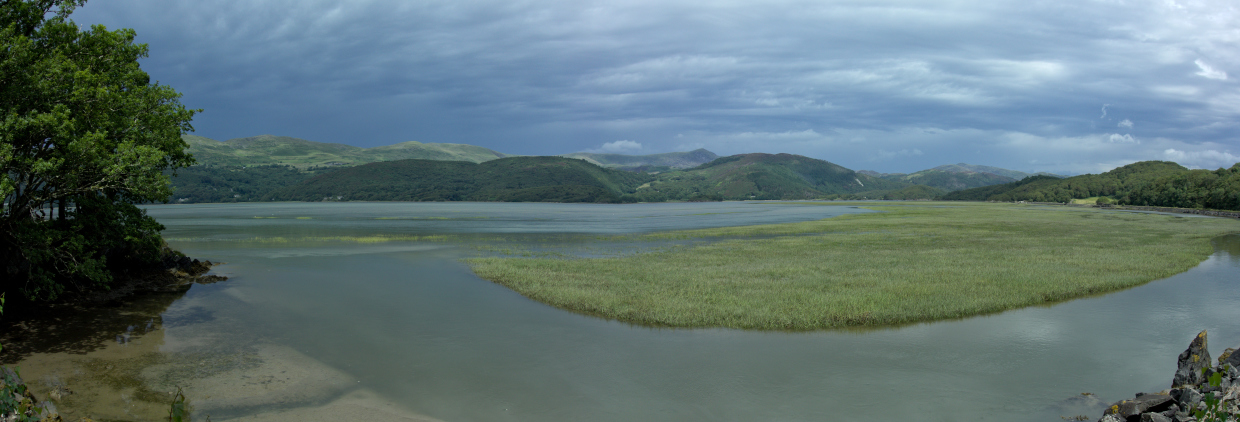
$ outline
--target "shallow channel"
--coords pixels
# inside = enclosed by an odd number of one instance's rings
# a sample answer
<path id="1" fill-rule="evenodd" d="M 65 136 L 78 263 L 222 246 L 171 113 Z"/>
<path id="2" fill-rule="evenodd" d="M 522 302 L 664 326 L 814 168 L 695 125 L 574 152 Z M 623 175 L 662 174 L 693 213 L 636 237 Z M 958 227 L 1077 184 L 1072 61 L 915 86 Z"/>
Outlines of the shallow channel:
<path id="1" fill-rule="evenodd" d="M 191 256 L 226 262 L 215 271 L 233 278 L 223 283 L 195 286 L 142 324 L 140 316 L 95 335 L 104 345 L 85 351 L 31 353 L 20 365 L 45 387 L 93 371 L 114 371 L 110 358 L 134 367 L 135 380 L 161 392 L 181 380 L 200 414 L 217 421 L 266 415 L 266 420 L 298 420 L 305 408 L 396 415 L 412 420 L 479 421 L 880 420 L 1056 420 L 1082 414 L 1098 418 L 1097 401 L 1081 399 L 1086 391 L 1107 402 L 1167 388 L 1177 355 L 1198 331 L 1209 328 L 1212 354 L 1240 343 L 1240 236 L 1215 239 L 1216 254 L 1186 273 L 1110 295 L 968 319 L 875 330 L 792 333 L 705 329 L 652 329 L 552 309 L 475 276 L 458 259 L 494 251 L 477 245 L 494 243 L 537 250 L 570 250 L 572 245 L 587 247 L 600 236 L 678 229 L 806 221 L 865 209 L 769 203 L 733 203 L 607 205 L 459 203 L 231 204 L 152 206 L 148 211 L 168 227 L 164 237 Z M 117 392 L 130 398 L 99 403 L 130 403 L 145 390 L 117 381 Z"/>

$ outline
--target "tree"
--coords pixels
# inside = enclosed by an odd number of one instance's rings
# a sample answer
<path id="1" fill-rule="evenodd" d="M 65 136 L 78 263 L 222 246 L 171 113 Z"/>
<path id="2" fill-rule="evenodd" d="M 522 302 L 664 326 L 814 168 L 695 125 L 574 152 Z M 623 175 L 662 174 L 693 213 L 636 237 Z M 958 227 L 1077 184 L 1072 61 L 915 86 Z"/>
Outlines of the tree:
<path id="1" fill-rule="evenodd" d="M 133 29 L 108 30 L 99 24 L 85 31 L 67 18 L 84 0 L 0 0 L 0 147 L 0 194 L 3 198 L 0 229 L 0 291 L 17 291 L 33 299 L 53 299 L 68 288 L 83 290 L 108 287 L 114 276 L 136 266 L 157 261 L 162 242 L 158 234 L 163 228 L 134 204 L 167 200 L 171 192 L 165 171 L 193 164 L 181 135 L 192 130 L 190 121 L 197 110 L 188 110 L 179 102 L 180 94 L 168 86 L 152 83 L 137 61 L 148 54 L 147 45 L 135 43 Z"/>

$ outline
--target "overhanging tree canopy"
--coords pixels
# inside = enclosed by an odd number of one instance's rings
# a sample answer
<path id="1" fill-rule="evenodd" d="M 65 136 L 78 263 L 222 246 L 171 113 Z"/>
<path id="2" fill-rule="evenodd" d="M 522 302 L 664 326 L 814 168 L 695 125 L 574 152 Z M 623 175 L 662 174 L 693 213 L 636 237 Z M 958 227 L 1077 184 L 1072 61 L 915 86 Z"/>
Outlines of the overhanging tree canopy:
<path id="1" fill-rule="evenodd" d="M 108 285 L 113 275 L 129 266 L 158 259 L 160 225 L 132 204 L 166 200 L 171 193 L 164 170 L 188 166 L 194 162 L 180 136 L 189 130 L 194 113 L 179 102 L 180 94 L 168 86 L 152 83 L 137 61 L 148 54 L 147 45 L 135 43 L 133 29 L 110 30 L 98 25 L 84 31 L 67 18 L 84 0 L 0 0 L 0 196 L 4 197 L 0 223 L 0 290 L 18 290 L 33 298 L 54 298 L 68 286 L 84 289 Z"/>

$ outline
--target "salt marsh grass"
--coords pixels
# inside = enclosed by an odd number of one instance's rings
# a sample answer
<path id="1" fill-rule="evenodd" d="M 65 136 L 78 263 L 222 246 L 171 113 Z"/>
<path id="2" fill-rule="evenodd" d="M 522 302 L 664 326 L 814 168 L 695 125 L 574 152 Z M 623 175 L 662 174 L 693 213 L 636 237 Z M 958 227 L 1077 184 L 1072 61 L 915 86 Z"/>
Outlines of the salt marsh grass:
<path id="1" fill-rule="evenodd" d="M 1211 238 L 1240 231 L 1240 221 L 1070 208 L 1053 208 L 1006 204 L 954 203 L 920 203 L 913 205 L 872 204 L 864 207 L 882 212 L 845 215 L 819 221 L 646 234 L 649 239 L 718 239 L 707 244 L 612 258 L 477 258 L 468 260 L 475 273 L 533 299 L 567 310 L 644 325 L 680 327 L 721 327 L 773 330 L 802 330 L 889 325 L 958 318 L 1056 302 L 1132 287 L 1185 271 L 1212 254 Z"/>

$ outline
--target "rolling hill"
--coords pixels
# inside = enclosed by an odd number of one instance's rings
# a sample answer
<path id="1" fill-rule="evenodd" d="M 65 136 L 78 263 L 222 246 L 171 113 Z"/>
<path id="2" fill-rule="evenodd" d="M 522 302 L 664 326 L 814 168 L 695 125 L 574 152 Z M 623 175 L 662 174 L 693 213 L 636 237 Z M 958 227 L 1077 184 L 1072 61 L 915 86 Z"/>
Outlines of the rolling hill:
<path id="1" fill-rule="evenodd" d="M 867 176 L 825 161 L 789 154 L 745 154 L 720 158 L 695 168 L 652 174 L 604 168 L 584 160 L 564 157 L 510 157 L 479 163 L 411 159 L 373 163 L 332 171 L 271 192 L 262 200 L 325 201 L 492 201 L 567 202 L 637 202 L 836 198 L 851 199 L 927 199 L 943 195 L 941 190 Z"/>
<path id="2" fill-rule="evenodd" d="M 930 169 L 954 173 L 988 173 L 1016 180 L 1020 180 L 1031 176 L 1042 175 L 1060 178 L 1064 176 L 1045 172 L 1029 173 L 989 166 L 960 163 L 940 166 Z"/>
<path id="3" fill-rule="evenodd" d="M 829 162 L 797 155 L 753 153 L 724 157 L 691 169 L 660 174 L 651 182 L 640 187 L 635 194 L 644 200 L 655 200 L 659 198 L 691 200 L 704 199 L 746 200 L 751 199 L 800 199 L 844 197 L 872 192 L 875 199 L 887 191 L 904 188 L 910 184 L 868 176 Z"/>
<path id="4" fill-rule="evenodd" d="M 949 192 L 978 187 L 1010 183 L 1035 175 L 1044 175 L 1059 178 L 1063 176 L 1046 173 L 1029 173 L 988 166 L 961 163 L 941 166 L 909 174 L 901 173 L 880 173 L 864 170 L 858 172 L 865 174 L 889 180 L 894 180 L 937 188 Z"/>
<path id="5" fill-rule="evenodd" d="M 1240 209 L 1240 162 L 1229 169 L 1205 170 L 1190 170 L 1174 162 L 1158 161 L 1146 161 L 1126 165 L 1101 174 L 1090 174 L 1060 179 L 1046 176 L 1037 176 L 1011 183 L 964 190 L 944 195 L 945 200 L 963 200 L 1054 202 L 1065 202 L 1092 198 L 1103 203 L 1169 207 L 1225 209 L 1230 210 Z"/>
<path id="6" fill-rule="evenodd" d="M 677 152 L 647 155 L 633 155 L 590 153 L 582 152 L 560 155 L 564 157 L 582 159 L 605 168 L 614 168 L 631 171 L 640 171 L 653 172 L 692 168 L 715 160 L 719 156 L 705 149 L 699 149 L 687 152 Z"/>
<path id="7" fill-rule="evenodd" d="M 499 201 L 522 202 L 621 202 L 621 197 L 649 179 L 647 175 L 603 168 L 583 160 L 560 157 L 508 157 L 479 163 L 414 159 L 370 163 L 313 177 L 297 184 L 273 191 L 264 200 L 299 201 Z"/>
<path id="8" fill-rule="evenodd" d="M 672 200 L 825 199 L 933 199 L 951 191 L 1014 182 L 1007 176 L 1028 174 L 994 167 L 959 164 L 943 166 L 910 174 L 882 174 L 866 171 L 854 171 L 823 160 L 788 154 L 744 154 L 720 158 L 706 150 L 634 156 L 618 154 L 575 153 L 557 157 L 516 157 L 473 145 L 412 142 L 369 148 L 267 135 L 220 141 L 186 134 L 185 138 L 200 165 L 176 171 L 173 202 L 227 202 L 273 200 L 364 200 L 587 201 L 658 202 Z M 497 164 L 479 166 L 496 160 Z"/>
<path id="9" fill-rule="evenodd" d="M 183 139 L 190 145 L 189 152 L 195 156 L 199 165 L 222 166 L 287 165 L 303 169 L 310 167 L 351 166 L 374 162 L 408 159 L 416 159 L 481 162 L 509 156 L 483 147 L 461 144 L 408 142 L 392 145 L 369 148 L 364 148 L 341 144 L 315 142 L 297 138 L 267 135 L 233 139 L 222 142 L 194 135 L 184 135 Z"/>

